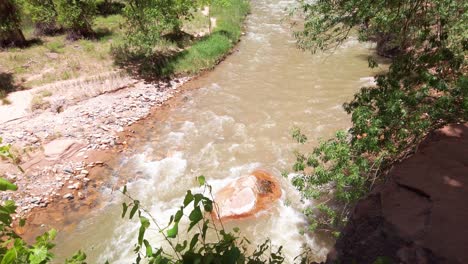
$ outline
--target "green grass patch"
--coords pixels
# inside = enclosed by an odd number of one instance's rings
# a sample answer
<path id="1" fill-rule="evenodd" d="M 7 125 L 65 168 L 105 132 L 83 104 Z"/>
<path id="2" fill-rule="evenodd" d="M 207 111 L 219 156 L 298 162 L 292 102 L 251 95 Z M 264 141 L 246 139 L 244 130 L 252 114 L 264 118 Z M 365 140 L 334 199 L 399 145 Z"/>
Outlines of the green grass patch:
<path id="1" fill-rule="evenodd" d="M 217 19 L 217 26 L 211 35 L 202 38 L 193 45 L 170 59 L 163 68 L 161 72 L 163 76 L 190 74 L 195 74 L 207 69 L 213 68 L 231 49 L 239 40 L 242 32 L 243 22 L 250 9 L 249 1 L 244 0 L 233 0 L 228 6 L 214 5 L 212 8 L 212 17 Z"/>
<path id="2" fill-rule="evenodd" d="M 50 52 L 59 53 L 63 53 L 65 47 L 65 43 L 64 45 L 63 41 L 57 40 L 58 41 L 54 41 L 46 43 L 45 46 Z"/>

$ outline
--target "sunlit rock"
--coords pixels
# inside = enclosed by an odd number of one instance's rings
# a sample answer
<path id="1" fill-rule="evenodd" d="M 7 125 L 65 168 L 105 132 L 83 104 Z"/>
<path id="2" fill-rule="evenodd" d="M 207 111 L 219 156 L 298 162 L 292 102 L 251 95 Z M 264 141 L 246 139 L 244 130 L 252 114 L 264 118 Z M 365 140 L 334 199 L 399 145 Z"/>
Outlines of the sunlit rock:
<path id="1" fill-rule="evenodd" d="M 251 216 L 260 211 L 269 209 L 273 205 L 275 201 L 281 197 L 281 188 L 278 181 L 270 174 L 262 170 L 256 170 L 250 175 L 243 176 L 233 181 L 216 193 L 215 197 L 216 207 L 215 214 L 218 219 L 238 219 Z"/>
<path id="2" fill-rule="evenodd" d="M 57 160 L 64 157 L 65 156 L 74 152 L 77 150 L 81 147 L 80 143 L 74 140 L 68 139 L 58 139 L 53 141 L 52 141 L 45 145 L 44 148 L 44 154 L 48 160 Z"/>

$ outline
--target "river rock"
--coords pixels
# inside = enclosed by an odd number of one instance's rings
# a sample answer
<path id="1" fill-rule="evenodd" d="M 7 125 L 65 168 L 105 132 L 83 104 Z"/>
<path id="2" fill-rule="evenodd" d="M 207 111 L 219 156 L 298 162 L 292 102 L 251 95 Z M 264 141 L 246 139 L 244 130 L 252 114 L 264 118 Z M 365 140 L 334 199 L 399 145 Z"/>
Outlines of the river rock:
<path id="1" fill-rule="evenodd" d="M 217 192 L 214 199 L 217 207 L 217 211 L 214 215 L 219 219 L 223 220 L 230 219 L 238 219 L 251 216 L 260 211 L 268 209 L 272 206 L 275 201 L 281 197 L 281 190 L 279 182 L 272 175 L 265 171 L 261 170 L 256 170 L 249 175 L 243 176 L 233 181 Z"/>
<path id="2" fill-rule="evenodd" d="M 79 145 L 78 141 L 67 139 L 59 139 L 50 142 L 44 146 L 44 154 L 48 160 L 57 160 L 59 159 L 75 146 Z"/>

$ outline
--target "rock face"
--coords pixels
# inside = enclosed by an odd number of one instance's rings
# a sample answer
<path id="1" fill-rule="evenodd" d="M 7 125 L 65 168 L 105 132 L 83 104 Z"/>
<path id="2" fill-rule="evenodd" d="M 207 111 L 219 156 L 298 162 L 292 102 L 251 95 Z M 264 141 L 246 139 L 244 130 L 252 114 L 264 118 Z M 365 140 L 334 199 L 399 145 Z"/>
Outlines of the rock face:
<path id="1" fill-rule="evenodd" d="M 48 160 L 57 160 L 61 158 L 73 149 L 78 149 L 81 147 L 79 143 L 75 140 L 67 139 L 62 139 L 58 140 L 55 140 L 50 142 L 44 146 L 44 154 Z"/>
<path id="2" fill-rule="evenodd" d="M 468 124 L 448 126 L 431 134 L 419 147 L 417 153 L 394 167 L 388 176 L 388 180 L 382 185 L 374 189 L 370 195 L 358 203 L 349 222 L 328 258 L 327 263 L 335 263 L 336 259 L 344 263 L 372 263 L 379 257 L 387 257 L 392 259 L 394 263 L 468 263 Z"/>
<path id="3" fill-rule="evenodd" d="M 281 197 L 281 188 L 278 181 L 272 175 L 265 171 L 261 170 L 255 170 L 251 175 L 243 176 L 234 181 L 216 193 L 215 197 L 218 213 L 215 212 L 215 216 L 219 219 L 223 220 L 232 219 L 238 219 L 248 217 L 253 215 L 260 211 L 270 208 L 275 201 Z"/>

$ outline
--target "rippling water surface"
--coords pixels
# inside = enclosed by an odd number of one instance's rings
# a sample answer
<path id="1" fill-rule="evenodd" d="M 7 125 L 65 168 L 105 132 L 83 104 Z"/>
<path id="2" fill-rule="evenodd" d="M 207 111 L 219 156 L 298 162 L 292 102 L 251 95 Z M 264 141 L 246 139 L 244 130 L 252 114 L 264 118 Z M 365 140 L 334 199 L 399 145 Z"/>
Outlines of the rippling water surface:
<path id="1" fill-rule="evenodd" d="M 195 81 L 200 88 L 184 94 L 186 101 L 176 109 L 171 110 L 168 118 L 162 122 L 148 120 L 148 129 L 135 147 L 137 155 L 123 156 L 120 167 L 115 168 L 115 177 L 132 177 L 137 172 L 141 177 L 129 186 L 130 192 L 145 203 L 160 221 L 165 224 L 181 202 L 186 190 L 195 188 L 194 177 L 203 174 L 216 191 L 228 182 L 257 168 L 269 170 L 279 178 L 282 171 L 290 169 L 293 158 L 292 151 L 297 147 L 291 139 L 291 127 L 300 126 L 308 135 L 311 145 L 316 144 L 318 139 L 330 137 L 335 131 L 349 126 L 350 119 L 341 108 L 342 103 L 350 99 L 371 73 L 367 66 L 367 56 L 369 48 L 351 41 L 331 55 L 312 55 L 296 49 L 289 27 L 280 21 L 286 16 L 285 8 L 292 2 L 276 0 L 252 0 L 252 13 L 246 21 L 246 33 L 234 54 L 205 77 Z M 63 233 L 59 239 L 63 246 L 58 248 L 59 255 L 67 255 L 80 248 L 86 251 L 89 257 L 89 263 L 102 263 L 108 260 L 112 263 L 130 263 L 133 257 L 131 247 L 136 240 L 138 225 L 120 220 L 121 207 L 118 193 L 108 196 L 109 205 L 80 220 L 76 230 L 71 233 Z M 300 235 L 300 229 L 305 225 L 298 194 L 286 179 L 281 179 L 283 196 L 273 209 L 252 219 L 227 223 L 228 229 L 238 225 L 244 234 L 254 242 L 260 242 L 268 237 L 276 244 L 285 246 L 284 250 L 290 259 L 299 254 L 304 243 L 308 245 L 319 259 L 326 255 L 328 243 L 314 234 Z M 160 236 L 153 232 L 148 235 L 153 243 L 161 241 Z"/>

